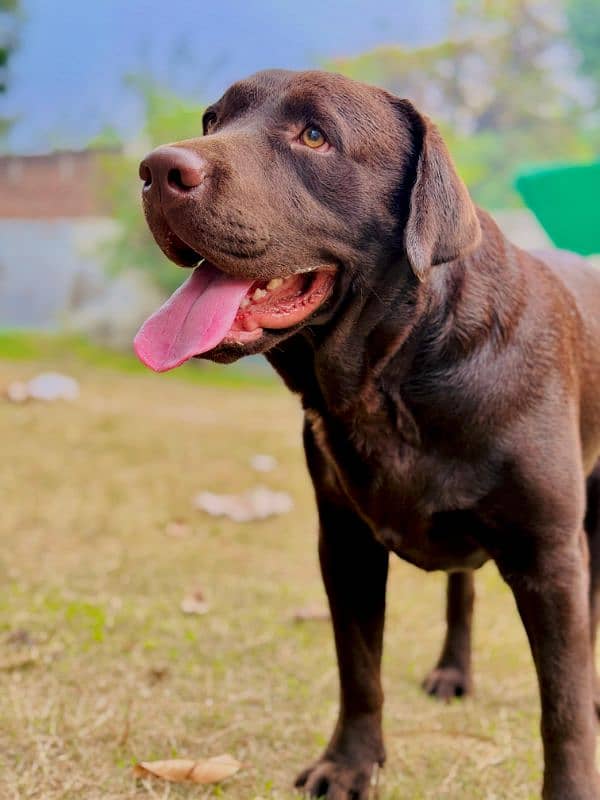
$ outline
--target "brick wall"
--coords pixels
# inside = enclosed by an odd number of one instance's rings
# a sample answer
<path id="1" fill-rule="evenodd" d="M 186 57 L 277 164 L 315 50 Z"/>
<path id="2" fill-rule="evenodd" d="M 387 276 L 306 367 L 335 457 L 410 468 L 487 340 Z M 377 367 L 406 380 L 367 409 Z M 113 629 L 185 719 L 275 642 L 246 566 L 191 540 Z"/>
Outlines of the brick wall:
<path id="1" fill-rule="evenodd" d="M 99 161 L 104 153 L 97 151 L 66 151 L 47 155 L 25 156 L 0 156 L 0 218 L 41 219 L 73 218 L 97 216 L 105 213 L 98 189 L 99 173 Z"/>

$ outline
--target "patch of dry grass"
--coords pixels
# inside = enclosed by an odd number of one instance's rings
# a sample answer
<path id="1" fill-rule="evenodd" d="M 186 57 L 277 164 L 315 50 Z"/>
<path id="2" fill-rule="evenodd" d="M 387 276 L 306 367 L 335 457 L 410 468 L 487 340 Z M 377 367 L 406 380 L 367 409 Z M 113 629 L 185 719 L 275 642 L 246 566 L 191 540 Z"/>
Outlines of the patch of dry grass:
<path id="1" fill-rule="evenodd" d="M 289 799 L 292 777 L 323 747 L 335 717 L 337 690 L 333 646 L 328 622 L 291 623 L 289 617 L 297 607 L 325 602 L 316 559 L 316 517 L 300 446 L 300 413 L 295 399 L 279 386 L 210 387 L 149 375 L 125 374 L 74 362 L 69 369 L 82 381 L 82 398 L 75 404 L 0 406 L 2 453 L 2 505 L 0 573 L 0 797 L 44 800 L 205 797 Z M 381 800 L 538 797 L 542 761 L 537 732 L 538 703 L 530 656 L 510 595 L 491 567 L 479 573 L 475 648 L 477 695 L 474 700 L 442 707 L 421 694 L 417 685 L 434 660 L 443 635 L 443 581 L 395 560 L 391 572 L 384 672 L 387 699 L 385 723 L 389 761 L 381 780 Z M 210 756 L 227 751 L 250 766 L 218 789 L 135 785 L 130 766 L 137 759 Z M 198 490 L 237 491 L 260 482 L 293 493 L 295 512 L 258 524 L 237 525 L 193 511 L 190 500 Z M 212 603 L 209 615 L 188 617 L 178 609 L 185 592 L 200 585 Z M 278 471 L 262 477 L 252 471 L 247 460 L 256 452 L 273 453 L 281 462 Z M 40 364 L 0 361 L 0 382 L 34 375 Z M 177 518 L 190 525 L 189 536 L 167 537 L 164 527 Z"/>

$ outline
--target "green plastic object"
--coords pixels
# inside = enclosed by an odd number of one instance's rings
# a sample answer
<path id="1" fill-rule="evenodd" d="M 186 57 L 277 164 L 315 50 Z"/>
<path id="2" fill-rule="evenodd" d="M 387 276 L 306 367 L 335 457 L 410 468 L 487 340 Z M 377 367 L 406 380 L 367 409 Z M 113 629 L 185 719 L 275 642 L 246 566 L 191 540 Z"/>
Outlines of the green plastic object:
<path id="1" fill-rule="evenodd" d="M 591 163 L 579 164 L 557 164 L 524 171 L 516 177 L 515 186 L 527 205 L 534 213 L 555 245 L 560 248 L 574 251 L 583 255 L 600 254 L 600 160 Z"/>

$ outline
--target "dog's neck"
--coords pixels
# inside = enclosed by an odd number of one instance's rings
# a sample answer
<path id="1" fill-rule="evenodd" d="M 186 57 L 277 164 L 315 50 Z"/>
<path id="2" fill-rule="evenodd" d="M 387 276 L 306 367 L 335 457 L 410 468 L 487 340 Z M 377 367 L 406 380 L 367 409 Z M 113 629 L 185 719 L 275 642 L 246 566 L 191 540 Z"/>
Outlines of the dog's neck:
<path id="1" fill-rule="evenodd" d="M 523 292 L 518 290 L 524 279 L 515 255 L 515 249 L 505 238 L 489 215 L 481 211 L 482 240 L 475 251 L 460 259 L 432 268 L 423 283 L 414 276 L 405 257 L 388 264 L 372 287 L 357 286 L 346 299 L 332 324 L 303 330 L 268 353 L 269 360 L 291 390 L 300 394 L 306 407 L 324 407 L 331 412 L 341 412 L 359 402 L 372 402 L 374 395 L 386 391 L 410 401 L 410 391 L 426 383 L 428 375 L 448 372 L 490 342 L 509 338 L 520 315 Z"/>

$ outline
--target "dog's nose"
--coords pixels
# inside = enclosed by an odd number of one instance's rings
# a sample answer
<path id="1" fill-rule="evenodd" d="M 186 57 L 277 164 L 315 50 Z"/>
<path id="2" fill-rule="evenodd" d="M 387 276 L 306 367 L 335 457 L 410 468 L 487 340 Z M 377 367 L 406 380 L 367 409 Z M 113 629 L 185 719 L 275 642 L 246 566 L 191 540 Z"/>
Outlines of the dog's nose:
<path id="1" fill-rule="evenodd" d="M 161 197 L 185 194 L 200 186 L 206 178 L 207 163 L 199 154 L 187 148 L 172 146 L 161 146 L 150 153 L 140 164 L 139 173 L 140 177 L 144 182 L 144 192 L 159 189 Z"/>

